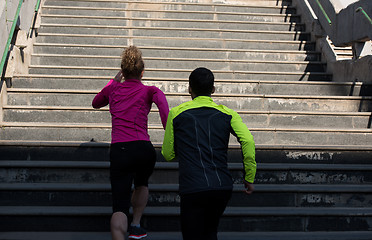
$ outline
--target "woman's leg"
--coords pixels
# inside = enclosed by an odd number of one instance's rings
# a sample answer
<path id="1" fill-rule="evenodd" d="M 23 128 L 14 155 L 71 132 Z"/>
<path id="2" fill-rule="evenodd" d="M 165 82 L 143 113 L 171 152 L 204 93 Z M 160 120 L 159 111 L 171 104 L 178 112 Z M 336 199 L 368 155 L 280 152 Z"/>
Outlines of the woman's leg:
<path id="1" fill-rule="evenodd" d="M 127 151 L 124 144 L 120 143 L 118 144 L 112 144 L 110 151 L 110 177 L 112 196 L 112 201 L 113 213 L 110 224 L 112 237 L 113 240 L 124 240 L 128 229 L 128 220 L 130 204 L 130 198 L 131 188 L 134 176 L 133 174 L 129 172 L 131 165 L 131 160 Z"/>
<path id="2" fill-rule="evenodd" d="M 111 231 L 112 239 L 115 240 L 125 240 L 125 236 L 127 231 L 128 221 L 127 216 L 122 212 L 116 212 L 112 214 L 110 226 L 111 224 Z"/>
<path id="3" fill-rule="evenodd" d="M 133 209 L 133 216 L 132 225 L 139 225 L 142 216 L 145 208 L 147 204 L 149 196 L 148 181 L 153 172 L 156 160 L 156 153 L 154 148 L 151 142 L 143 141 L 145 142 L 139 142 L 136 147 L 136 153 L 137 161 L 136 170 L 135 174 L 134 181 L 135 188 L 132 194 L 131 202 Z"/>
<path id="4" fill-rule="evenodd" d="M 133 217 L 132 224 L 137 225 L 139 225 L 143 213 L 148 201 L 149 191 L 147 186 L 138 186 L 140 187 L 136 187 L 132 195 L 131 201 L 133 209 Z"/>

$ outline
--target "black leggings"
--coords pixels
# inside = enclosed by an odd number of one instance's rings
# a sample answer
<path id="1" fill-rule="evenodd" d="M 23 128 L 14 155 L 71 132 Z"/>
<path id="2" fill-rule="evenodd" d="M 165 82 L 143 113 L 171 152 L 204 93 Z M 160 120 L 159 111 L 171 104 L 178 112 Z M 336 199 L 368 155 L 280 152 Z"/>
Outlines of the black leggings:
<path id="1" fill-rule="evenodd" d="M 209 191 L 196 193 L 186 194 L 181 196 L 181 227 L 183 238 L 183 240 L 217 240 L 217 236 L 219 221 L 223 213 L 232 194 L 231 190 L 221 191 Z"/>
<path id="2" fill-rule="evenodd" d="M 128 217 L 130 205 L 131 191 L 133 180 L 135 187 L 144 186 L 148 186 L 148 180 L 153 171 L 156 160 L 156 152 L 151 142 L 147 141 L 135 141 L 131 142 L 124 142 L 111 144 L 110 153 L 110 176 L 112 193 L 113 207 L 113 212 L 124 212 Z"/>

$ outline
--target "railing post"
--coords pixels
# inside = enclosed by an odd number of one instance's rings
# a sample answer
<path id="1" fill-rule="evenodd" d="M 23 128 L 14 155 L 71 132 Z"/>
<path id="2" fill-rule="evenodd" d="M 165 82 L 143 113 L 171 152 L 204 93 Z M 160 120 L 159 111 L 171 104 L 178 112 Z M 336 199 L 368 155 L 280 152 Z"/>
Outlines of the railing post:
<path id="1" fill-rule="evenodd" d="M 7 99 L 7 88 L 5 82 L 6 81 L 0 81 L 0 128 L 2 128 L 3 118 L 3 107 L 5 103 L 6 105 Z"/>

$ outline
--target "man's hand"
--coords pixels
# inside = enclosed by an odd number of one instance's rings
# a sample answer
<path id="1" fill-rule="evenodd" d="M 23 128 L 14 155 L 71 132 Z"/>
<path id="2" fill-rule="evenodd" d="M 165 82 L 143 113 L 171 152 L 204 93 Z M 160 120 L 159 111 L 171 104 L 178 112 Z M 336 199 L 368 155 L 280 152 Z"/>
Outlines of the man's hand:
<path id="1" fill-rule="evenodd" d="M 244 186 L 246 190 L 244 192 L 247 194 L 252 194 L 253 190 L 254 192 L 254 187 L 253 183 L 250 183 L 245 180 L 244 181 Z"/>

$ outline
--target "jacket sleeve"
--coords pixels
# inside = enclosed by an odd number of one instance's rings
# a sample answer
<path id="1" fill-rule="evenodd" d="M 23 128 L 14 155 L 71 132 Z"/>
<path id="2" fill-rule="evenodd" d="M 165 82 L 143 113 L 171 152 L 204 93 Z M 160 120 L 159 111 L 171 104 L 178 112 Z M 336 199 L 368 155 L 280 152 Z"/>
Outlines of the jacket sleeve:
<path id="1" fill-rule="evenodd" d="M 109 90 L 108 86 L 113 82 L 112 78 L 107 84 L 94 98 L 92 102 L 92 107 L 97 109 L 105 106 L 109 104 Z"/>
<path id="2" fill-rule="evenodd" d="M 254 182 L 256 172 L 255 149 L 255 143 L 252 135 L 246 125 L 242 120 L 238 113 L 233 111 L 231 122 L 231 126 L 242 148 L 243 157 L 244 173 L 244 178 L 247 182 L 252 183 Z"/>
<path id="3" fill-rule="evenodd" d="M 171 161 L 175 159 L 174 142 L 173 120 L 172 113 L 172 109 L 169 113 L 166 125 L 164 138 L 162 147 L 162 151 L 161 151 L 166 161 Z"/>
<path id="4" fill-rule="evenodd" d="M 156 104 L 159 110 L 159 113 L 164 130 L 165 130 L 167 121 L 169 110 L 168 102 L 167 101 L 164 93 L 159 89 L 155 87 L 153 98 L 154 103 Z"/>

